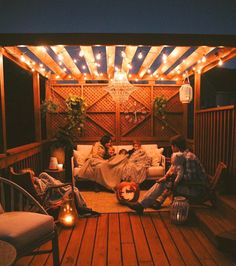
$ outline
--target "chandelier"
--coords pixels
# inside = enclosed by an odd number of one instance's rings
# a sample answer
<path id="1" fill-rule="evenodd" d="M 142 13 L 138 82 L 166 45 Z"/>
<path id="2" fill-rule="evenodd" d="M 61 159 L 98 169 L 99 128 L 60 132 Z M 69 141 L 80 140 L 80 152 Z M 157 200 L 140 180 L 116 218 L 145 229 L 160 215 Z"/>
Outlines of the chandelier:
<path id="1" fill-rule="evenodd" d="M 127 76 L 125 72 L 120 71 L 114 73 L 114 79 L 110 81 L 108 86 L 103 90 L 106 90 L 110 94 L 113 100 L 113 101 L 117 102 L 122 103 L 128 100 L 129 96 L 133 93 L 132 92 L 138 89 L 131 84 L 130 84 L 127 78 Z"/>

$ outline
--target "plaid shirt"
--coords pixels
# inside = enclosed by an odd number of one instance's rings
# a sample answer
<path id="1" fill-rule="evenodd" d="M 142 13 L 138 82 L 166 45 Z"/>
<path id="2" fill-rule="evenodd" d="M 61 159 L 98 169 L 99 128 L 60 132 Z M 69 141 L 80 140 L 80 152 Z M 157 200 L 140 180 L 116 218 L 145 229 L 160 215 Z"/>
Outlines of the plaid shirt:
<path id="1" fill-rule="evenodd" d="M 173 160 L 173 164 L 175 168 L 176 175 L 178 179 L 181 183 L 189 184 L 193 184 L 206 185 L 207 183 L 207 176 L 204 168 L 197 156 L 191 152 L 187 150 L 183 152 L 178 152 L 175 156 Z"/>

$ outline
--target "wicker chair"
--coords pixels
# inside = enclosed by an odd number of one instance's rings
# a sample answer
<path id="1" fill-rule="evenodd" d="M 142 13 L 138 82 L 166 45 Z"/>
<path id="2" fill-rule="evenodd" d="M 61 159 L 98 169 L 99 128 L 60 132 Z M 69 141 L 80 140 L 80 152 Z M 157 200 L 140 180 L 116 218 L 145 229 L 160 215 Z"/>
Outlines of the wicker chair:
<path id="1" fill-rule="evenodd" d="M 22 188 L 10 180 L 0 177 L 0 239 L 8 242 L 14 246 L 17 252 L 16 260 L 24 256 L 48 253 L 53 252 L 53 262 L 54 266 L 60 265 L 59 258 L 58 243 L 58 239 L 56 227 L 53 217 L 48 215 L 46 211 L 35 198 Z M 40 246 L 48 241 L 52 241 L 52 249 L 48 250 L 35 250 Z"/>

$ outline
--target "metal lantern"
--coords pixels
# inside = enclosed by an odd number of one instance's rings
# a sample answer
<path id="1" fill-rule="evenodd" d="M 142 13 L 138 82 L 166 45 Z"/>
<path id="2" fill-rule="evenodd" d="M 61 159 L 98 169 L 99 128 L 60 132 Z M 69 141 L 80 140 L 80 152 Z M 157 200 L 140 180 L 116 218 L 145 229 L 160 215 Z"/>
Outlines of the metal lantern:
<path id="1" fill-rule="evenodd" d="M 189 209 L 189 204 L 186 198 L 181 196 L 176 196 L 178 197 L 175 197 L 173 202 L 171 206 L 170 213 L 171 222 L 175 223 L 176 224 L 180 224 L 185 223 L 188 217 Z"/>
<path id="2" fill-rule="evenodd" d="M 193 95 L 193 90 L 189 82 L 189 80 L 186 80 L 182 86 L 180 87 L 179 92 L 179 97 L 181 102 L 184 103 L 190 103 L 192 101 Z"/>
<path id="3" fill-rule="evenodd" d="M 70 199 L 65 200 L 61 207 L 60 208 L 59 216 L 58 219 L 61 224 L 67 227 L 73 226 L 75 224 L 76 214 L 76 210 L 75 206 L 74 201 L 71 197 Z"/>

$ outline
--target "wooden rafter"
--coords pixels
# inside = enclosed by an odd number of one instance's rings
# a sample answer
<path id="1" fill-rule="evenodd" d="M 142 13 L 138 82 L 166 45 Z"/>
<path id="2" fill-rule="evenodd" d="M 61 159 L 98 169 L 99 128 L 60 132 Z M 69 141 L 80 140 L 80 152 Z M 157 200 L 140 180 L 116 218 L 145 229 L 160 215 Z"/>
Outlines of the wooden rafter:
<path id="1" fill-rule="evenodd" d="M 80 46 L 80 48 L 84 55 L 85 60 L 87 64 L 90 74 L 90 75 L 93 80 L 95 75 L 96 77 L 96 73 L 98 73 L 97 68 L 97 66 L 95 64 L 96 61 L 95 60 L 94 54 L 92 48 L 92 46 Z"/>
<path id="2" fill-rule="evenodd" d="M 49 68 L 63 79 L 67 76 L 67 72 L 66 74 L 61 68 L 47 52 L 42 52 L 42 47 L 40 46 L 35 47 L 31 46 L 28 46 L 27 48 L 40 59 L 42 63 L 48 66 Z"/>
<path id="3" fill-rule="evenodd" d="M 107 68 L 107 75 L 109 79 L 112 79 L 114 75 L 114 71 L 115 57 L 115 53 L 116 47 L 114 46 L 107 46 L 106 48 L 106 52 Z"/>
<path id="4" fill-rule="evenodd" d="M 183 61 L 171 71 L 168 75 L 168 79 L 171 80 L 175 79 L 180 77 L 180 73 L 178 73 L 178 71 L 182 73 L 188 69 L 191 66 L 197 62 L 202 59 L 202 57 L 214 49 L 216 47 L 208 47 L 202 46 L 204 47 L 200 47 L 193 52 L 190 56 Z"/>
<path id="5" fill-rule="evenodd" d="M 138 78 L 142 79 L 143 77 L 161 52 L 164 46 L 160 46 L 158 47 L 151 47 L 150 51 L 149 52 L 145 58 L 141 67 L 137 75 L 138 77 Z"/>
<path id="6" fill-rule="evenodd" d="M 157 68 L 153 74 L 154 76 L 158 74 L 158 77 L 164 74 L 164 72 L 170 68 L 185 52 L 190 48 L 188 47 L 176 47 L 170 54 L 167 59 L 167 62 L 162 62 L 158 69 Z"/>
<path id="7" fill-rule="evenodd" d="M 82 75 L 80 71 L 77 67 L 76 65 L 67 51 L 63 45 L 60 45 L 56 46 L 51 46 L 51 48 L 54 52 L 56 54 L 61 54 L 63 57 L 63 62 L 66 67 L 70 70 L 72 77 L 73 75 L 76 79 L 80 79 Z"/>
<path id="8" fill-rule="evenodd" d="M 137 49 L 137 46 L 126 46 L 125 51 L 126 56 L 123 58 L 121 70 L 128 74 L 129 70 L 128 64 L 131 64 L 133 58 Z"/>
<path id="9" fill-rule="evenodd" d="M 24 54 L 25 62 L 30 69 L 31 67 L 31 70 L 36 69 L 34 70 L 38 72 L 42 75 L 46 77 L 50 77 L 50 73 L 42 70 L 37 64 L 33 65 L 32 59 L 28 56 Z M 22 51 L 19 48 L 15 47 L 5 47 L 5 51 L 9 54 L 13 56 L 15 58 L 20 62 L 21 62 Z"/>

